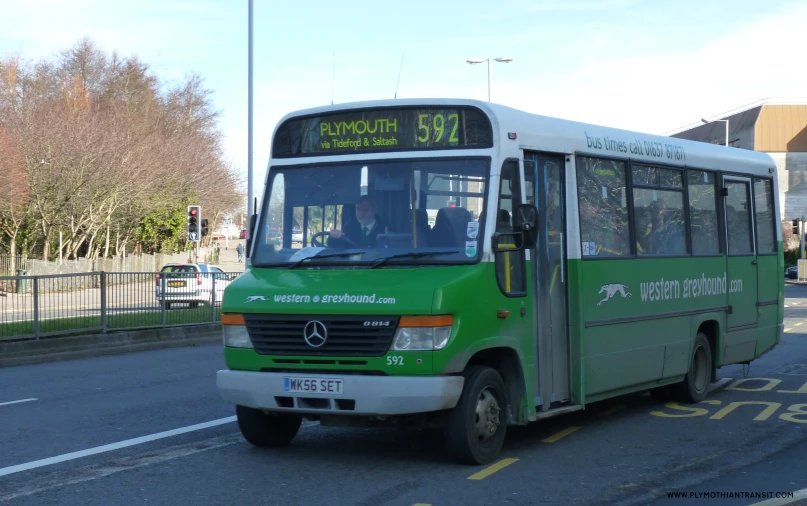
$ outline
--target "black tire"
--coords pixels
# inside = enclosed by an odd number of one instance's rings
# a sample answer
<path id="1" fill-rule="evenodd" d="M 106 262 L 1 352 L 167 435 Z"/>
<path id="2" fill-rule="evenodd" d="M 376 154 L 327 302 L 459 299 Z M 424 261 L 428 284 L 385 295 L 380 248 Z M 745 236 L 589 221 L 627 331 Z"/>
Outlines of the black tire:
<path id="1" fill-rule="evenodd" d="M 239 429 L 246 440 L 253 445 L 259 447 L 278 447 L 288 445 L 294 438 L 298 432 L 302 422 L 302 417 L 289 414 L 267 414 L 259 410 L 243 406 L 237 404 L 236 412 Z"/>
<path id="2" fill-rule="evenodd" d="M 199 306 L 199 302 L 190 302 L 189 305 L 190 308 L 194 309 L 198 307 Z"/>
<path id="3" fill-rule="evenodd" d="M 171 306 L 171 303 L 167 302 L 165 302 L 165 308 L 166 310 L 170 310 Z"/>
<path id="4" fill-rule="evenodd" d="M 672 396 L 674 400 L 685 403 L 695 403 L 703 401 L 706 398 L 711 381 L 713 365 L 713 354 L 708 340 L 704 333 L 699 332 L 696 337 L 695 341 L 689 370 L 684 380 L 674 386 L 671 390 Z"/>
<path id="5" fill-rule="evenodd" d="M 471 366 L 464 372 L 465 380 L 461 396 L 456 406 L 448 412 L 444 428 L 445 437 L 448 451 L 459 463 L 470 465 L 480 465 L 490 463 L 499 456 L 505 438 L 508 419 L 508 403 L 505 385 L 500 375 L 495 369 L 484 366 Z M 490 416 L 487 420 L 480 418 L 479 411 Z"/>

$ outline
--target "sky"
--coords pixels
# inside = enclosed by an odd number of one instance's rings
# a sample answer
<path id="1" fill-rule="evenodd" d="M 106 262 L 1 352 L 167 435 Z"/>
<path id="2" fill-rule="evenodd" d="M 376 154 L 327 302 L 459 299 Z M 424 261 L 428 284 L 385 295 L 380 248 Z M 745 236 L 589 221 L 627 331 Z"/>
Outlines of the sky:
<path id="1" fill-rule="evenodd" d="M 273 130 L 282 116 L 295 110 L 335 103 L 394 98 L 467 98 L 488 100 L 487 64 L 467 65 L 467 58 L 511 57 L 513 62 L 492 64 L 491 101 L 534 113 L 660 135 L 741 106 L 771 97 L 800 98 L 807 96 L 807 67 L 803 60 L 803 37 L 807 15 L 807 2 L 800 0 L 409 0 L 397 3 L 355 0 L 351 2 L 254 0 L 254 31 L 253 180 L 255 196 L 262 196 Z M 50 57 L 88 36 L 103 50 L 140 57 L 162 81 L 173 83 L 194 72 L 202 76 L 220 113 L 226 158 L 246 180 L 248 152 L 248 0 L 0 0 L 0 55 L 19 55 L 32 61 Z"/>

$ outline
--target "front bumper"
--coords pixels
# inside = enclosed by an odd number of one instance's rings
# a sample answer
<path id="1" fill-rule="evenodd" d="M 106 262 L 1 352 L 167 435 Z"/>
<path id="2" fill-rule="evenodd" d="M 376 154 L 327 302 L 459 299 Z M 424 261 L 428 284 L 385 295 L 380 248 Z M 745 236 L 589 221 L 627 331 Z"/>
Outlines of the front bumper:
<path id="1" fill-rule="evenodd" d="M 315 414 L 350 415 L 396 415 L 429 412 L 453 408 L 457 403 L 462 391 L 464 378 L 460 376 L 372 376 L 304 373 L 277 373 L 227 370 L 219 370 L 217 374 L 217 386 L 222 399 L 233 404 L 270 411 Z M 324 380 L 339 379 L 343 381 L 343 394 L 307 393 L 290 393 L 285 391 L 285 378 L 315 378 Z"/>

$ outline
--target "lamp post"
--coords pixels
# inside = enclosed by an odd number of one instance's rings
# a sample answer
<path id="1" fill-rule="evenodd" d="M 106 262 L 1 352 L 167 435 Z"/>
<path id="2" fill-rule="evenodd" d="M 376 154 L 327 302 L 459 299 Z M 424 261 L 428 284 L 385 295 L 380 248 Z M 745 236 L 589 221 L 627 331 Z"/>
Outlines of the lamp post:
<path id="1" fill-rule="evenodd" d="M 725 134 L 725 146 L 728 147 L 729 145 L 729 120 L 725 119 L 727 120 L 712 120 L 712 122 L 715 122 L 720 121 L 725 122 L 726 127 Z M 705 124 L 711 123 L 705 119 L 700 120 Z"/>
<path id="2" fill-rule="evenodd" d="M 499 57 L 494 59 L 489 58 L 485 59 L 473 58 L 466 60 L 466 62 L 472 65 L 481 63 L 486 62 L 488 63 L 488 100 L 490 103 L 491 99 L 490 95 L 491 93 L 491 87 L 492 61 L 500 62 L 504 63 L 508 63 L 513 61 L 513 59 L 508 57 Z"/>
<path id="3" fill-rule="evenodd" d="M 251 208 L 253 197 L 253 9 L 253 0 L 248 0 L 248 175 L 247 186 L 248 186 L 246 207 L 247 213 L 247 217 L 251 215 Z M 252 231 L 248 230 L 247 234 L 251 239 Z"/>

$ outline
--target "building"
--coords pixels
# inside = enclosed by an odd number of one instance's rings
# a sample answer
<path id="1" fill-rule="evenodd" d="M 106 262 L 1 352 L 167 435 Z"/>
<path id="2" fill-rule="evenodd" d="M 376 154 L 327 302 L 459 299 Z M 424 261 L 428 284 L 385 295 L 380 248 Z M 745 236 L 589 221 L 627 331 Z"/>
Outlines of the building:
<path id="1" fill-rule="evenodd" d="M 726 120 L 728 120 L 728 140 L 729 146 L 768 153 L 777 165 L 780 197 L 780 209 L 782 220 L 786 222 L 807 214 L 807 101 L 764 100 L 720 115 L 708 122 L 689 126 L 677 131 L 669 136 L 685 139 L 720 144 L 726 144 Z"/>

